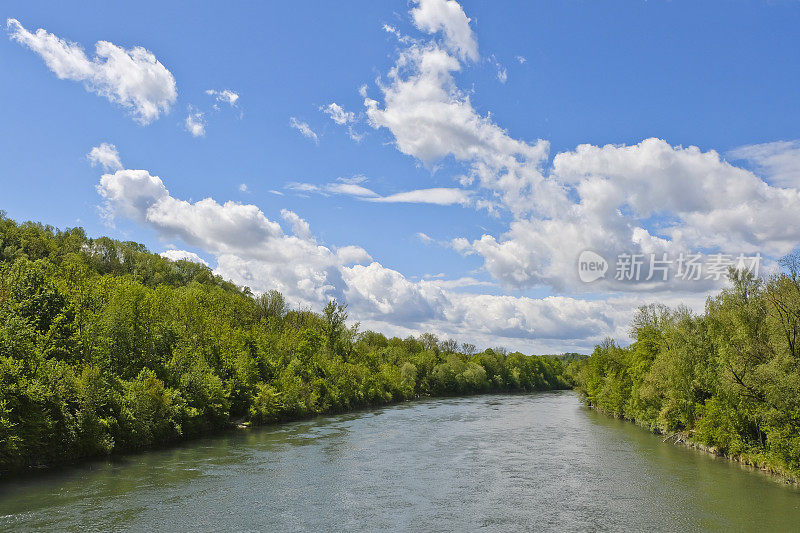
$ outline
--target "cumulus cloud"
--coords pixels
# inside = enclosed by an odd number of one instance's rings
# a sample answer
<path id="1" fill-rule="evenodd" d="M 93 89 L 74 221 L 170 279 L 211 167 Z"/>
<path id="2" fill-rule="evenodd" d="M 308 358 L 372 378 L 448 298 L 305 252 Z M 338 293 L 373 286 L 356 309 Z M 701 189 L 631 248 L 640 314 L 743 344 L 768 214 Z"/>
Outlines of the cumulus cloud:
<path id="1" fill-rule="evenodd" d="M 122 169 L 102 175 L 98 188 L 110 216 L 128 218 L 154 229 L 166 240 L 178 239 L 186 244 L 203 250 L 215 258 L 215 273 L 260 292 L 271 289 L 281 290 L 293 304 L 320 308 L 330 297 L 348 303 L 352 318 L 388 332 L 414 328 L 414 332 L 429 331 L 493 345 L 499 342 L 529 350 L 547 350 L 548 342 L 580 334 L 586 345 L 616 331 L 631 312 L 630 301 L 620 305 L 560 298 L 539 300 L 504 296 L 460 294 L 458 290 L 465 287 L 479 287 L 489 283 L 468 277 L 451 280 L 410 280 L 400 273 L 377 262 L 361 247 L 351 245 L 332 247 L 317 242 L 308 223 L 293 211 L 281 210 L 281 217 L 291 232 L 287 234 L 279 223 L 268 218 L 257 206 L 228 201 L 221 203 L 211 198 L 191 202 L 174 197 L 160 178 L 145 170 Z M 173 260 L 182 259 L 203 262 L 201 258 L 190 252 L 174 249 L 161 254 Z"/>
<path id="2" fill-rule="evenodd" d="M 476 253 L 483 257 L 485 268 L 507 287 L 521 288 L 544 284 L 562 290 L 581 287 L 577 274 L 577 259 L 583 250 L 596 250 L 611 263 L 622 254 L 667 255 L 673 261 L 683 253 L 718 251 L 728 254 L 761 254 L 779 256 L 791 251 L 800 238 L 800 194 L 798 190 L 770 186 L 751 172 L 727 163 L 714 151 L 703 152 L 695 147 L 674 147 L 660 139 L 648 139 L 636 145 L 597 147 L 584 144 L 573 151 L 558 154 L 554 157 L 552 175 L 572 191 L 576 201 L 556 217 L 548 218 L 531 217 L 512 219 L 506 232 L 499 238 L 486 234 L 471 242 L 461 239 L 452 244 L 464 253 Z M 591 289 L 631 290 L 676 289 L 672 284 L 631 284 L 610 278 L 593 285 Z M 720 284 L 691 282 L 683 286 L 684 290 L 704 291 Z M 642 271 L 647 274 L 651 265 L 645 264 Z"/>
<path id="3" fill-rule="evenodd" d="M 416 7 L 411 10 L 412 19 L 417 28 L 431 34 L 442 32 L 444 36 L 444 42 L 448 49 L 455 53 L 462 59 L 469 59 L 474 61 L 478 59 L 478 44 L 469 24 L 471 19 L 467 17 L 462 7 L 454 0 L 418 0 Z"/>
<path id="4" fill-rule="evenodd" d="M 305 137 L 312 140 L 317 144 L 319 144 L 318 134 L 311 129 L 309 125 L 305 122 L 300 121 L 294 117 L 290 117 L 290 126 L 296 129 Z"/>
<path id="5" fill-rule="evenodd" d="M 348 246 L 343 246 L 336 249 L 336 253 L 342 265 L 349 265 L 359 263 L 371 263 L 373 260 L 372 256 L 365 250 L 361 247 L 352 245 L 346 245 Z"/>
<path id="6" fill-rule="evenodd" d="M 673 261 L 683 252 L 781 255 L 791 250 L 800 239 L 800 193 L 798 189 L 798 142 L 770 143 L 737 149 L 728 156 L 747 160 L 766 178 L 724 160 L 717 152 L 672 145 L 656 137 L 631 145 L 584 146 L 554 155 L 549 166 L 549 144 L 545 141 L 527 142 L 513 137 L 490 118 L 476 113 L 468 94 L 457 86 L 453 76 L 474 56 L 464 51 L 478 49 L 464 12 L 456 3 L 440 1 L 421 4 L 410 11 L 416 26 L 427 33 L 443 35 L 443 42 L 410 40 L 399 52 L 395 64 L 378 84 L 383 99 L 364 98 L 368 120 L 375 129 L 388 129 L 398 150 L 431 167 L 450 156 L 467 168 L 461 186 L 477 186 L 470 205 L 508 219 L 508 229 L 499 235 L 485 234 L 476 239 L 454 238 L 451 246 L 461 253 L 481 256 L 485 270 L 506 288 L 521 289 L 545 285 L 560 291 L 607 290 L 637 291 L 667 290 L 708 291 L 720 283 L 661 284 L 617 282 L 612 276 L 589 287 L 577 277 L 577 259 L 584 249 L 601 253 L 613 265 L 619 254 L 668 254 Z M 488 61 L 499 68 L 496 58 L 489 56 Z M 646 264 L 643 278 L 653 271 Z"/>
<path id="7" fill-rule="evenodd" d="M 90 162 L 92 166 L 100 165 L 106 170 L 117 170 L 122 169 L 122 164 L 116 147 L 114 144 L 106 143 L 102 143 L 98 146 L 93 147 L 86 157 Z"/>
<path id="8" fill-rule="evenodd" d="M 7 24 L 10 38 L 27 47 L 42 57 L 49 69 L 60 79 L 83 82 L 86 88 L 129 110 L 137 122 L 145 125 L 159 118 L 162 113 L 167 113 L 178 97 L 174 76 L 151 52 L 139 46 L 127 50 L 107 41 L 98 41 L 95 45 L 95 56 L 89 59 L 79 44 L 65 40 L 41 28 L 32 33 L 24 28 L 18 20 L 9 17 Z"/>
<path id="9" fill-rule="evenodd" d="M 278 288 L 292 303 L 319 308 L 330 297 L 348 303 L 352 318 L 365 326 L 400 335 L 428 331 L 484 345 L 501 344 L 531 352 L 584 351 L 607 335 L 623 340 L 635 306 L 650 302 L 650 292 L 609 296 L 631 288 L 606 279 L 588 287 L 606 297 L 581 299 L 574 295 L 582 289 L 576 275 L 577 254 L 587 248 L 603 254 L 676 252 L 695 248 L 779 254 L 798 241 L 800 201 L 796 187 L 787 186 L 791 175 L 787 145 L 755 148 L 743 156 L 768 177 L 728 162 L 717 153 L 650 138 L 632 145 L 582 146 L 554 155 L 551 163 L 548 142 L 518 140 L 491 119 L 476 112 L 467 93 L 456 85 L 453 74 L 478 57 L 475 37 L 464 12 L 454 1 L 419 2 L 411 11 L 416 27 L 434 36 L 427 41 L 405 39 L 394 66 L 379 84 L 380 99 L 372 99 L 361 89 L 369 124 L 390 133 L 397 149 L 431 168 L 446 157 L 465 167 L 460 189 L 441 188 L 382 195 L 369 188 L 363 176 L 320 185 L 299 182 L 286 187 L 304 193 L 348 195 L 363 201 L 420 201 L 424 198 L 491 208 L 502 214 L 506 231 L 469 238 L 456 235 L 451 243 L 454 250 L 481 258 L 485 272 L 504 287 L 522 290 L 543 284 L 570 293 L 542 298 L 471 293 L 490 282 L 472 278 L 411 280 L 395 269 L 376 261 L 360 246 L 330 246 L 316 240 L 309 223 L 293 211 L 283 210 L 278 222 L 269 219 L 258 207 L 208 198 L 193 203 L 171 196 L 161 179 L 143 170 L 114 169 L 102 177 L 98 189 L 111 216 L 124 216 L 153 228 L 165 238 L 178 239 L 215 257 L 216 273 L 259 291 Z M 674 287 L 651 298 L 669 304 L 686 303 L 699 311 L 712 282 Z M 662 290 L 652 284 L 634 289 Z"/>
<path id="10" fill-rule="evenodd" d="M 542 167 L 547 159 L 549 144 L 541 140 L 531 143 L 514 139 L 488 117 L 481 116 L 474 110 L 468 94 L 457 88 L 452 74 L 460 70 L 462 65 L 457 56 L 434 42 L 411 44 L 400 52 L 394 67 L 388 72 L 388 83 L 380 83 L 383 102 L 365 96 L 364 103 L 369 124 L 376 129 L 386 128 L 393 134 L 395 146 L 403 153 L 415 157 L 429 168 L 449 155 L 468 165 L 470 172 L 468 178 L 491 190 L 501 198 L 505 206 L 517 214 L 537 210 L 545 214 L 551 214 L 566 204 L 566 193 L 560 185 L 542 176 Z"/>
<path id="11" fill-rule="evenodd" d="M 203 259 L 198 255 L 196 253 L 184 250 L 171 249 L 160 253 L 159 255 L 172 261 L 176 261 L 183 260 L 202 264 L 206 266 L 209 266 L 208 262 Z"/>
<path id="12" fill-rule="evenodd" d="M 285 220 L 291 224 L 294 235 L 301 239 L 313 241 L 309 223 L 301 218 L 294 212 L 289 210 L 283 209 L 280 214 Z"/>

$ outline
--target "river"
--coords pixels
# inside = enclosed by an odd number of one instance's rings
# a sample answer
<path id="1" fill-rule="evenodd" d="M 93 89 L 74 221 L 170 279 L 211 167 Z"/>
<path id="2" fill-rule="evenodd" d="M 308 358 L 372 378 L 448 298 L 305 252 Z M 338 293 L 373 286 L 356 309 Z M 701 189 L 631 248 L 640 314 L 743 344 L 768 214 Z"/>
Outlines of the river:
<path id="1" fill-rule="evenodd" d="M 608 418 L 583 407 L 574 393 L 568 391 L 525 395 L 495 395 L 419 401 L 384 408 L 248 430 L 193 441 L 177 447 L 82 464 L 46 473 L 6 480 L 0 484 L 0 529 L 18 531 L 36 530 L 83 531 L 351 531 L 393 530 L 398 531 L 787 531 L 800 529 L 800 491 L 757 471 L 681 446 L 674 446 L 632 424 Z"/>

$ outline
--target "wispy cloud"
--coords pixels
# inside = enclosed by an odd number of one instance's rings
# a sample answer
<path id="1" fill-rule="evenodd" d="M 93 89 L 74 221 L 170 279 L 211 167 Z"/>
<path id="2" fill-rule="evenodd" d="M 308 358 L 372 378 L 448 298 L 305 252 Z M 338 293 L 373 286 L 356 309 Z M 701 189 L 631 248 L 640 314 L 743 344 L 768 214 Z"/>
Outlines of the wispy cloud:
<path id="1" fill-rule="evenodd" d="M 455 205 L 453 204 L 468 205 L 470 202 L 470 196 L 468 192 L 462 189 L 454 188 L 427 188 L 397 193 L 386 196 L 380 196 L 372 198 L 364 198 L 369 201 L 387 203 L 421 203 L 441 205 Z"/>
<path id="2" fill-rule="evenodd" d="M 455 188 L 429 188 L 400 192 L 384 196 L 362 185 L 366 180 L 362 175 L 351 178 L 339 178 L 335 182 L 319 185 L 302 182 L 292 182 L 286 185 L 287 189 L 305 193 L 315 193 L 325 195 L 341 195 L 350 196 L 360 200 L 383 203 L 416 203 L 442 205 L 452 205 L 457 204 L 466 206 L 472 203 L 471 193 L 463 189 Z"/>
<path id="3" fill-rule="evenodd" d="M 353 124 L 357 121 L 355 113 L 346 110 L 337 103 L 333 102 L 326 106 L 318 108 L 325 113 L 337 124 L 342 126 L 346 126 L 348 135 L 352 139 L 358 143 L 362 140 L 364 135 L 361 133 L 357 133 L 353 128 Z"/>
<path id="4" fill-rule="evenodd" d="M 198 111 L 190 107 L 189 109 L 189 113 L 185 119 L 184 124 L 187 131 L 194 137 L 200 137 L 205 135 L 206 123 L 203 112 Z"/>
<path id="5" fill-rule="evenodd" d="M 478 280 L 472 277 L 463 277 L 451 280 L 441 279 L 430 280 L 431 282 L 442 288 L 449 289 L 480 286 L 496 286 L 496 283 Z"/>
<path id="6" fill-rule="evenodd" d="M 214 97 L 217 103 L 214 105 L 215 109 L 218 109 L 218 104 L 222 103 L 230 105 L 231 107 L 235 107 L 239 99 L 239 94 L 229 89 L 225 89 L 220 91 L 211 89 L 205 91 L 207 95 Z"/>
<path id="7" fill-rule="evenodd" d="M 317 144 L 319 144 L 319 139 L 317 133 L 313 131 L 309 125 L 305 122 L 300 121 L 294 117 L 290 117 L 290 126 L 298 130 L 303 136 L 312 140 Z"/>
<path id="8" fill-rule="evenodd" d="M 436 241 L 432 238 L 430 236 L 423 232 L 418 232 L 415 234 L 418 240 L 425 244 L 431 244 Z"/>

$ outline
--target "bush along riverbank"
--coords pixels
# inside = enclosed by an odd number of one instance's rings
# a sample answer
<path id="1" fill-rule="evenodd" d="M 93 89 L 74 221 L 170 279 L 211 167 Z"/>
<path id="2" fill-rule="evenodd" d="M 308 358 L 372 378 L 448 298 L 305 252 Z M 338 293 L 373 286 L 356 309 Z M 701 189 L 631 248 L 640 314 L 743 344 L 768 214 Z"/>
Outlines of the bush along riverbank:
<path id="1" fill-rule="evenodd" d="M 358 324 L 348 323 L 346 308 L 332 300 L 319 314 L 306 309 L 289 309 L 278 291 L 257 295 L 220 278 L 204 265 L 186 261 L 172 261 L 150 253 L 140 244 L 103 238 L 89 239 L 80 228 L 61 231 L 34 223 L 18 224 L 0 214 L 0 471 L 12 471 L 167 444 L 235 426 L 235 421 L 262 424 L 391 403 L 420 397 L 569 388 L 571 384 L 559 359 L 489 349 L 477 354 L 474 346 L 426 334 L 402 339 L 359 329 Z"/>
<path id="2" fill-rule="evenodd" d="M 636 341 L 624 349 L 609 339 L 598 345 L 589 359 L 571 364 L 570 371 L 576 382 L 576 387 L 588 405 L 607 414 L 633 421 L 654 431 L 671 436 L 671 440 L 689 445 L 751 465 L 794 481 L 800 478 L 800 256 L 793 255 L 782 259 L 783 272 L 766 279 L 755 278 L 751 273 L 733 270 L 729 274 L 729 287 L 707 301 L 704 314 L 696 315 L 685 308 L 672 309 L 656 304 L 639 308 L 631 328 L 631 335 Z"/>

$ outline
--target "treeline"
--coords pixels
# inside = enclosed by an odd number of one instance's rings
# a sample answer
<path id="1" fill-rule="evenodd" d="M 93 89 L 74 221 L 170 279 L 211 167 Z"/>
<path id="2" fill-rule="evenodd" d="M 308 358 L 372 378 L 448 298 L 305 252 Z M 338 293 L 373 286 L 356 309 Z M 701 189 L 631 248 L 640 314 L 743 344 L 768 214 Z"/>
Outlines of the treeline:
<path id="1" fill-rule="evenodd" d="M 704 314 L 697 316 L 684 307 L 672 310 L 660 305 L 651 305 L 639 309 L 632 326 L 633 344 L 623 349 L 609 340 L 597 347 L 589 359 L 572 367 L 580 390 L 589 404 L 605 412 L 632 420 L 658 431 L 679 433 L 690 440 L 715 449 L 719 452 L 795 477 L 800 473 L 800 254 L 782 259 L 783 272 L 764 280 L 746 272 L 732 270 L 729 275 L 730 287 L 707 301 Z"/>
<path id="2" fill-rule="evenodd" d="M 528 391 L 569 387 L 561 360 L 488 349 L 477 354 L 474 346 L 425 334 L 400 340 L 348 325 L 345 307 L 331 301 L 321 313 L 288 309 L 281 294 L 274 291 L 257 296 L 214 275 L 208 267 L 187 261 L 172 261 L 148 252 L 142 245 L 105 238 L 89 239 L 81 228 L 61 231 L 34 223 L 17 224 L 0 213 L 0 471 L 61 462 L 166 443 L 231 426 L 235 422 L 267 423 L 434 395 L 452 395 L 496 391 Z"/>

